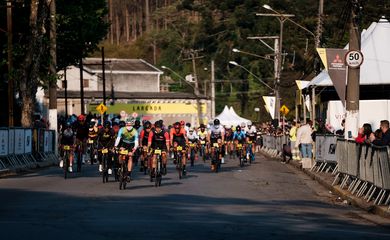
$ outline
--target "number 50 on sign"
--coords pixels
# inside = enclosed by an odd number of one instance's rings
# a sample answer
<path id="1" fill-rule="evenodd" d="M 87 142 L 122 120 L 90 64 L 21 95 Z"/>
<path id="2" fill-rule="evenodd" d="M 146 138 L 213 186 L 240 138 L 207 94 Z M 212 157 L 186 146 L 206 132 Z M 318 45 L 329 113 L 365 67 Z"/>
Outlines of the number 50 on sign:
<path id="1" fill-rule="evenodd" d="M 352 68 L 356 68 L 360 67 L 364 60 L 364 58 L 362 52 L 357 50 L 352 50 L 348 52 L 347 53 L 345 57 L 345 61 L 348 67 Z"/>

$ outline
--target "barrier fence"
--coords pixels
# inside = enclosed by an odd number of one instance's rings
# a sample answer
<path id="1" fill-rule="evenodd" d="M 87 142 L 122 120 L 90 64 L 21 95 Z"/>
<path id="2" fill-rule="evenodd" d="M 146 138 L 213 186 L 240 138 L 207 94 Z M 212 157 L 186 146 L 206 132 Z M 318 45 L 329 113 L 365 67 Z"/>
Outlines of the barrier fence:
<path id="1" fill-rule="evenodd" d="M 0 128 L 0 172 L 17 170 L 40 167 L 41 166 L 53 164 L 58 162 L 58 158 L 55 153 L 56 144 L 56 132 L 53 130 L 40 129 L 24 128 Z"/>
<path id="2" fill-rule="evenodd" d="M 358 144 L 354 141 L 340 139 L 333 135 L 329 135 L 317 134 L 315 144 L 315 155 L 316 164 L 310 171 L 325 172 L 332 171 L 335 176 L 333 185 L 340 184 L 341 189 L 347 187 L 350 192 L 369 201 L 374 200 L 374 204 L 380 205 L 383 204 L 388 205 L 390 202 L 390 146 L 381 147 L 372 145 L 364 145 Z M 262 135 L 263 141 L 262 149 L 268 154 L 274 157 L 280 155 L 283 150 L 283 145 L 288 143 L 288 136 L 282 136 Z"/>
<path id="3" fill-rule="evenodd" d="M 388 205 L 390 201 L 390 147 L 388 146 L 361 145 L 354 142 L 340 139 L 337 139 L 337 149 L 336 153 L 339 166 L 338 174 L 336 176 L 332 185 L 339 184 L 341 188 L 349 187 L 347 190 L 359 197 L 362 197 L 368 201 L 374 200 L 374 204 L 380 205 L 383 204 Z"/>

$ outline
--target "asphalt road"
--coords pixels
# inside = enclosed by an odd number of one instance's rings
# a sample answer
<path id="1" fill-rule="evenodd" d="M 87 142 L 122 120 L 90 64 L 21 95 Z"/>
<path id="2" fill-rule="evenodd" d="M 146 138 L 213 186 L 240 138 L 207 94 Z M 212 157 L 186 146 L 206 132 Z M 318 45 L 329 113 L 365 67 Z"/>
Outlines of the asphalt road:
<path id="1" fill-rule="evenodd" d="M 189 168 L 187 179 L 179 180 L 176 172 L 171 164 L 160 188 L 156 188 L 142 173 L 136 173 L 133 180 L 125 191 L 119 191 L 119 184 L 113 181 L 103 184 L 95 166 L 85 166 L 81 175 L 73 174 L 70 179 L 63 180 L 61 168 L 53 167 L 22 175 L 0 179 L 0 239 L 80 239 L 87 240 L 112 239 L 198 239 L 335 239 L 390 239 L 390 229 L 365 218 L 366 213 L 345 204 L 301 172 L 292 167 L 259 155 L 255 163 L 240 169 L 237 160 L 228 160 L 222 167 L 222 173 L 210 173 L 209 166 L 197 161 L 195 168 Z M 388 224 L 387 220 L 381 219 L 381 223 Z"/>

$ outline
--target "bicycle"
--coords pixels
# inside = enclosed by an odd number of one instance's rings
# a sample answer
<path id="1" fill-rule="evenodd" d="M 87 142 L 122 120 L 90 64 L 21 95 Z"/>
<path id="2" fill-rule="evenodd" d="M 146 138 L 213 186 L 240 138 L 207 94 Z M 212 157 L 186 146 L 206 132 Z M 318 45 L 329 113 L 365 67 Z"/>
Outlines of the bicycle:
<path id="1" fill-rule="evenodd" d="M 201 155 L 204 163 L 205 163 L 207 159 L 206 152 L 206 141 L 202 140 L 200 142 L 200 157 Z"/>
<path id="2" fill-rule="evenodd" d="M 119 167 L 118 171 L 119 185 L 119 189 L 121 190 L 125 190 L 126 188 L 128 178 L 127 175 L 128 170 L 127 170 L 128 152 L 129 154 L 128 150 L 123 149 L 119 151 Z"/>
<path id="3" fill-rule="evenodd" d="M 239 159 L 239 163 L 240 167 L 243 167 L 244 166 L 244 162 L 246 162 L 246 159 L 244 154 L 243 145 L 240 143 L 238 143 L 236 148 L 237 150 L 238 155 Z"/>
<path id="4" fill-rule="evenodd" d="M 145 147 L 141 149 L 141 163 L 140 172 L 144 172 L 144 175 L 146 175 L 149 168 L 149 163 L 150 155 L 146 147 Z"/>
<path id="5" fill-rule="evenodd" d="M 175 150 L 176 154 L 175 153 L 176 168 L 178 172 L 179 176 L 179 179 L 182 179 L 183 175 L 183 171 L 182 156 L 183 152 L 182 154 L 183 149 L 182 146 L 177 146 Z"/>
<path id="6" fill-rule="evenodd" d="M 217 143 L 213 143 L 212 148 L 212 152 L 213 154 L 211 163 L 212 169 L 215 173 L 218 173 L 220 169 L 221 165 L 221 159 L 220 152 L 221 152 L 219 143 L 215 142 Z"/>
<path id="7" fill-rule="evenodd" d="M 163 167 L 162 164 L 162 158 L 161 153 L 162 153 L 160 149 L 155 149 L 154 151 L 154 155 L 156 155 L 156 161 L 155 178 L 155 187 L 161 186 L 162 176 L 163 175 L 162 172 Z"/>
<path id="8" fill-rule="evenodd" d="M 106 148 L 104 148 L 100 150 L 102 154 L 102 171 L 103 183 L 109 182 L 108 181 L 109 176 L 108 171 L 108 163 L 109 159 L 108 158 L 108 154 L 109 150 Z"/>
<path id="9" fill-rule="evenodd" d="M 246 152 L 247 156 L 246 157 L 250 165 L 252 162 L 253 161 L 254 161 L 255 156 L 253 152 L 252 146 L 253 142 L 252 141 L 248 141 Z"/>
<path id="10" fill-rule="evenodd" d="M 75 154 L 76 152 L 77 166 L 77 172 L 81 172 L 82 160 L 83 152 L 83 148 L 82 143 L 80 140 L 77 144 L 76 142 Z"/>
<path id="11" fill-rule="evenodd" d="M 196 144 L 192 142 L 189 145 L 190 149 L 190 153 L 189 155 L 191 166 L 192 168 L 194 165 L 195 158 L 196 152 Z"/>
<path id="12" fill-rule="evenodd" d="M 87 142 L 87 153 L 89 153 L 90 163 L 92 165 L 97 162 L 98 155 L 97 146 L 96 140 L 90 139 L 88 139 Z"/>
<path id="13" fill-rule="evenodd" d="M 68 168 L 70 165 L 70 161 L 71 147 L 69 145 L 65 145 L 63 146 L 64 156 L 63 165 L 64 175 L 64 179 L 67 179 L 68 175 Z"/>

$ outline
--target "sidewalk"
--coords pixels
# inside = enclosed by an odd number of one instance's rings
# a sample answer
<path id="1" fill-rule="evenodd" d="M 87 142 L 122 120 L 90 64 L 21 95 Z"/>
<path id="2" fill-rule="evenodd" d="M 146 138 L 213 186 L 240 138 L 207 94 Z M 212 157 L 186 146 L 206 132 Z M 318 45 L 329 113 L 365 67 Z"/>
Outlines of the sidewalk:
<path id="1" fill-rule="evenodd" d="M 288 164 L 303 172 L 310 177 L 318 182 L 326 188 L 348 202 L 346 203 L 362 209 L 369 213 L 371 213 L 390 219 L 390 211 L 388 210 L 388 206 L 379 206 L 372 203 L 372 201 L 368 202 L 362 198 L 357 197 L 349 192 L 345 189 L 341 189 L 339 185 L 332 186 L 332 184 L 335 177 L 331 173 L 317 172 L 313 172 L 308 169 L 302 169 L 301 164 L 297 161 L 290 160 Z M 276 157 L 272 156 L 261 149 L 259 153 L 264 155 L 274 160 L 281 161 L 281 157 Z"/>

